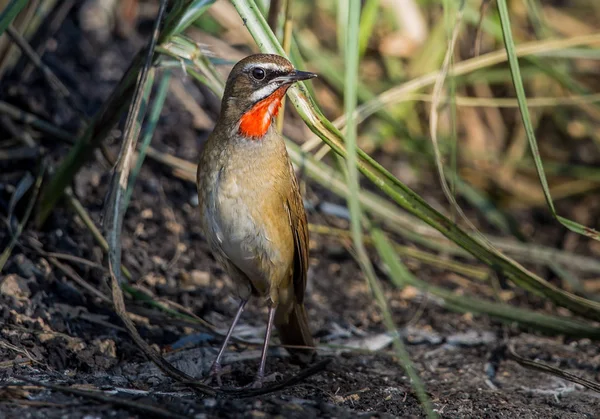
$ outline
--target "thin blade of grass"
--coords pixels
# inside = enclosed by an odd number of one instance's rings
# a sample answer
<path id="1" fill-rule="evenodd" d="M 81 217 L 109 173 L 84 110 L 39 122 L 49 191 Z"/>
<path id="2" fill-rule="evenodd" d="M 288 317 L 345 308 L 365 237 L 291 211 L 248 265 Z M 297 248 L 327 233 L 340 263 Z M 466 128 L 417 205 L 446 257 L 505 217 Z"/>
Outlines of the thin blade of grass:
<path id="1" fill-rule="evenodd" d="M 146 356 L 165 374 L 179 381 L 188 383 L 201 392 L 212 396 L 216 393 L 213 389 L 195 380 L 190 376 L 170 364 L 142 338 L 127 312 L 121 287 L 121 234 L 124 214 L 126 210 L 124 202 L 129 175 L 144 114 L 141 110 L 144 97 L 148 98 L 151 92 L 151 86 L 155 69 L 152 66 L 154 53 L 159 37 L 159 28 L 166 10 L 167 0 L 162 0 L 141 71 L 137 79 L 132 102 L 128 113 L 123 136 L 124 140 L 110 185 L 104 215 L 106 240 L 109 247 L 108 261 L 114 307 L 116 312 L 128 331 L 130 336 Z"/>
<path id="2" fill-rule="evenodd" d="M 438 417 L 433 410 L 431 402 L 428 397 L 423 384 L 397 331 L 397 327 L 392 318 L 391 311 L 384 293 L 368 255 L 363 239 L 362 224 L 363 216 L 359 198 L 359 173 L 357 167 L 357 128 L 353 116 L 357 103 L 357 90 L 359 59 L 359 49 L 358 44 L 360 9 L 360 2 L 351 2 L 349 6 L 346 44 L 344 57 L 345 65 L 344 108 L 348 123 L 346 129 L 346 144 L 347 148 L 346 173 L 349 190 L 348 201 L 352 239 L 357 259 L 365 276 L 376 301 L 380 308 L 388 331 L 393 334 L 395 349 L 402 366 L 411 380 L 411 384 L 428 418 Z"/>
<path id="3" fill-rule="evenodd" d="M 148 68 L 147 73 L 141 72 L 137 84 L 142 87 L 142 93 L 138 95 L 134 93 L 133 101 L 131 105 L 125 127 L 123 142 L 109 187 L 104 210 L 104 226 L 107 233 L 113 232 L 120 238 L 121 226 L 112 225 L 115 220 L 121 222 L 127 210 L 129 202 L 130 195 L 136 180 L 129 175 L 133 164 L 133 154 L 136 148 L 137 142 L 145 116 L 147 107 L 154 83 L 155 68 Z M 136 113 L 136 118 L 133 122 L 133 128 L 128 128 L 131 123 L 129 118 L 132 113 Z M 114 202 L 118 202 L 118 219 L 117 213 L 113 213 L 114 208 L 110 208 Z M 113 245 L 107 237 L 107 241 L 109 244 L 109 256 Z M 127 185 L 127 187 L 120 190 L 117 185 Z M 129 137 L 125 136 L 128 129 L 132 130 Z"/>
<path id="4" fill-rule="evenodd" d="M 129 176 L 127 190 L 124 199 L 124 208 L 128 207 L 135 184 L 135 182 L 143 164 L 146 154 L 156 128 L 168 91 L 169 84 L 171 76 L 171 72 L 168 68 L 162 76 L 162 78 L 157 91 L 153 106 L 150 113 L 148 123 L 145 130 L 135 166 Z"/>
<path id="5" fill-rule="evenodd" d="M 14 192 L 10 198 L 8 208 L 6 220 L 7 226 L 10 233 L 14 234 L 12 227 L 12 220 L 15 209 L 18 203 L 34 183 L 35 179 L 30 172 L 26 172 L 23 178 L 19 182 L 16 187 Z"/>
<path id="6" fill-rule="evenodd" d="M 206 11 L 216 0 L 195 0 L 187 5 L 183 5 L 185 10 L 180 17 L 178 16 L 174 19 L 175 25 L 172 31 L 170 31 L 172 35 L 176 35 L 182 33 L 186 29 Z M 165 29 L 168 29 L 167 25 L 170 23 L 166 21 L 165 25 Z"/>
<path id="7" fill-rule="evenodd" d="M 569 219 L 563 217 L 557 214 L 549 188 L 547 179 L 544 170 L 528 108 L 526 95 L 520 73 L 520 69 L 513 39 L 508 8 L 505 0 L 498 0 L 497 4 L 499 12 L 505 47 L 516 93 L 519 104 L 519 109 L 538 175 L 544 194 L 548 206 L 555 219 L 572 231 L 591 238 L 600 241 L 600 232 Z"/>
<path id="8" fill-rule="evenodd" d="M 342 57 L 346 56 L 345 55 L 346 42 L 348 34 L 348 27 L 347 29 L 349 12 L 350 2 L 342 0 L 337 0 L 337 11 L 336 15 L 337 21 L 336 27 L 337 45 L 339 51 Z"/>
<path id="9" fill-rule="evenodd" d="M 532 370 L 549 374 L 582 386 L 598 393 L 600 393 L 600 383 L 586 379 L 586 378 L 577 376 L 568 372 L 547 364 L 537 361 L 525 358 L 517 354 L 512 343 L 507 344 L 508 358 L 515 361 L 524 367 Z"/>
<path id="10" fill-rule="evenodd" d="M 146 61 L 138 78 L 130 110 L 128 114 L 123 136 L 123 143 L 108 190 L 103 217 L 106 240 L 109 248 L 109 269 L 113 278 L 117 278 L 119 285 L 122 281 L 120 273 L 121 259 L 121 237 L 122 223 L 126 207 L 123 199 L 125 194 L 134 151 L 144 115 L 145 106 L 151 93 L 155 69 L 151 69 L 151 58 L 156 40 L 154 36 Z"/>
<path id="11" fill-rule="evenodd" d="M 455 22 L 448 45 L 448 48 L 438 77 L 434 85 L 432 97 L 432 103 L 430 115 L 430 135 L 434 152 L 434 159 L 443 193 L 451 205 L 452 213 L 456 212 L 465 222 L 468 226 L 487 246 L 492 247 L 492 245 L 483 234 L 482 235 L 466 215 L 458 203 L 454 195 L 446 178 L 442 160 L 442 156 L 439 145 L 437 133 L 440 101 L 442 96 L 444 83 L 449 71 L 455 46 L 459 35 L 462 22 L 462 16 L 465 3 L 463 1 L 460 5 L 455 18 Z M 455 167 L 453 171 L 455 174 Z"/>
<path id="12" fill-rule="evenodd" d="M 64 131 L 52 124 L 39 118 L 39 117 L 33 114 L 25 112 L 11 104 L 1 101 L 0 102 L 0 113 L 5 114 L 15 120 L 31 126 L 41 131 L 48 133 L 56 138 L 66 142 L 72 142 L 74 137 L 70 134 Z"/>
<path id="13" fill-rule="evenodd" d="M 133 339 L 147 356 L 162 370 L 166 373 L 171 373 L 184 380 L 190 379 L 171 366 L 142 339 L 132 321 L 128 316 L 121 288 L 122 279 L 121 272 L 121 233 L 123 220 L 126 209 L 124 202 L 128 178 L 139 133 L 144 115 L 141 111 L 143 101 L 147 101 L 150 94 L 155 69 L 151 68 L 152 60 L 158 37 L 160 23 L 165 12 L 167 0 L 162 0 L 152 36 L 149 43 L 143 65 L 137 79 L 130 108 L 127 117 L 123 137 L 123 142 L 109 188 L 104 211 L 104 224 L 105 236 L 108 247 L 108 263 L 111 283 L 113 302 L 116 312 L 126 327 Z"/>
<path id="14" fill-rule="evenodd" d="M 287 55 L 291 55 L 292 35 L 293 24 L 292 13 L 292 6 L 293 0 L 287 0 L 285 6 L 285 18 L 284 22 L 283 29 L 282 45 Z M 285 95 L 281 102 L 280 112 L 277 116 L 276 124 L 278 132 L 283 133 L 283 129 L 285 117 Z M 271 25 L 274 32 L 275 30 L 275 26 Z"/>
<path id="15" fill-rule="evenodd" d="M 0 34 L 1 36 L 4 32 L 17 16 L 24 7 L 28 4 L 29 0 L 11 0 L 8 4 L 0 14 Z"/>
<path id="16" fill-rule="evenodd" d="M 33 191 L 26 208 L 23 217 L 17 226 L 16 231 L 12 232 L 11 223 L 12 211 L 9 211 L 7 223 L 9 224 L 9 231 L 11 231 L 11 240 L 0 256 L 0 271 L 1 273 L 15 246 L 16 245 L 25 225 L 28 221 L 37 198 L 41 185 L 45 168 L 43 164 L 36 178 Z M 30 185 L 22 188 L 26 190 L 31 186 L 31 176 L 28 172 L 27 175 L 24 179 L 24 185 Z M 18 189 L 14 194 L 19 194 Z"/>
<path id="17" fill-rule="evenodd" d="M 364 4 L 361 16 L 359 32 L 359 56 L 361 57 L 365 55 L 369 40 L 378 17 L 379 6 L 380 0 L 366 0 Z"/>

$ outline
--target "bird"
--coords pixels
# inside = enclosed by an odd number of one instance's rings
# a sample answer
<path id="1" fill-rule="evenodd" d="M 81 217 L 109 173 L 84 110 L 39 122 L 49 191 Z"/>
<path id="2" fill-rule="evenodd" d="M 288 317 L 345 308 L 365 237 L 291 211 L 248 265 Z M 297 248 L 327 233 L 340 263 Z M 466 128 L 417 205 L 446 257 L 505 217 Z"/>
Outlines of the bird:
<path id="1" fill-rule="evenodd" d="M 273 327 L 277 328 L 282 344 L 297 347 L 288 349 L 293 358 L 303 363 L 310 363 L 315 356 L 314 343 L 309 326 L 304 301 L 307 280 L 309 241 L 306 215 L 298 182 L 283 139 L 273 123 L 288 89 L 297 82 L 318 77 L 315 73 L 297 70 L 286 58 L 272 54 L 254 54 L 243 59 L 233 66 L 226 82 L 219 116 L 199 155 L 197 177 L 201 230 L 215 259 L 232 280 L 233 289 L 240 301 L 238 309 L 210 371 L 209 379 L 215 376 L 220 387 L 221 359 L 234 329 L 249 299 L 254 296 L 267 301 L 268 311 L 267 325 L 258 370 L 251 386 L 257 388 L 263 385 L 268 347 Z"/>

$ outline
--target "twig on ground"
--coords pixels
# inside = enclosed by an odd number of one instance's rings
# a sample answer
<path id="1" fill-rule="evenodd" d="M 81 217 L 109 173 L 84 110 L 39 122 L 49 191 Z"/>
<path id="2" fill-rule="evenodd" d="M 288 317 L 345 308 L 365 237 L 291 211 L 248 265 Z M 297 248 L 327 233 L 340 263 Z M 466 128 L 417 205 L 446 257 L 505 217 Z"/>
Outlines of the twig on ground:
<path id="1" fill-rule="evenodd" d="M 508 358 L 513 360 L 523 367 L 536 371 L 545 373 L 556 376 L 594 391 L 600 393 L 600 383 L 595 382 L 575 375 L 562 370 L 540 362 L 530 360 L 519 355 L 515 351 L 513 343 L 509 342 L 506 347 Z"/>
<path id="2" fill-rule="evenodd" d="M 63 386 L 59 386 L 45 383 L 26 377 L 18 375 L 13 375 L 14 379 L 22 381 L 52 390 L 81 397 L 116 406 L 122 407 L 135 412 L 143 412 L 155 416 L 167 418 L 178 418 L 185 419 L 187 417 L 166 409 L 148 404 L 147 402 L 137 402 L 130 400 L 126 400 L 118 397 L 105 395 L 101 392 L 81 390 Z"/>

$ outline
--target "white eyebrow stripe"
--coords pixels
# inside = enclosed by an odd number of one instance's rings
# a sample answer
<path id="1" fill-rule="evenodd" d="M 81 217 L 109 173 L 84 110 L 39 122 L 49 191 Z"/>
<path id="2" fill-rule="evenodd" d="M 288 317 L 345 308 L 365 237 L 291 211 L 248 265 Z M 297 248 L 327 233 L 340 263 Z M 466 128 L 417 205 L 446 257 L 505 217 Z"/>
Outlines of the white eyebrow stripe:
<path id="1" fill-rule="evenodd" d="M 278 71 L 276 70 L 285 71 L 288 69 L 276 63 L 250 63 L 246 65 L 245 65 L 243 69 L 243 70 L 247 70 L 253 67 L 260 67 L 266 69 Z"/>
<path id="2" fill-rule="evenodd" d="M 277 90 L 280 86 L 276 84 L 268 84 L 257 90 L 252 93 L 250 97 L 250 101 L 254 103 L 259 101 L 269 96 L 276 90 Z"/>

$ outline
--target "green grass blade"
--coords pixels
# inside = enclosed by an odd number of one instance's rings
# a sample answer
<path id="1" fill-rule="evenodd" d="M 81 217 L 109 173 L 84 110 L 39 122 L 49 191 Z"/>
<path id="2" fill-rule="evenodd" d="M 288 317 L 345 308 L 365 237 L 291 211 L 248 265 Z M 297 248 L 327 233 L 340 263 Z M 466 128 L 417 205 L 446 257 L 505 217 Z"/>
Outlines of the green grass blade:
<path id="1" fill-rule="evenodd" d="M 368 0 L 364 2 L 360 23 L 359 36 L 359 53 L 360 57 L 364 56 L 368 45 L 368 42 L 378 17 L 378 13 L 380 0 Z"/>
<path id="2" fill-rule="evenodd" d="M 508 60 L 519 105 L 521 116 L 525 129 L 526 134 L 532 153 L 535 165 L 547 204 L 552 214 L 559 222 L 572 231 L 600 241 L 600 232 L 563 217 L 557 214 L 549 189 L 547 179 L 545 174 L 528 108 L 526 95 L 520 73 L 520 69 L 513 39 L 508 8 L 505 0 L 498 0 L 497 3 L 500 16 L 505 47 L 508 56 Z"/>
<path id="3" fill-rule="evenodd" d="M 337 0 L 337 11 L 336 15 L 337 21 L 336 27 L 337 31 L 336 33 L 337 37 L 337 46 L 342 58 L 345 54 L 346 42 L 348 34 L 348 30 L 347 25 L 348 25 L 349 9 L 351 5 L 350 2 L 343 0 Z"/>
<path id="4" fill-rule="evenodd" d="M 34 184 L 34 188 L 24 213 L 23 217 L 19 223 L 18 223 L 16 231 L 12 232 L 11 240 L 0 256 L 0 273 L 1 273 L 16 244 L 18 243 L 18 240 L 23 231 L 24 226 L 27 224 L 32 211 L 40 189 L 45 169 L 45 166 L 42 166 L 36 179 Z M 10 226 L 12 215 L 9 210 L 9 216 L 7 222 L 10 230 Z M 31 176 L 28 171 L 26 175 Z M 14 194 L 19 193 L 16 190 Z M 29 185 L 32 185 L 29 181 Z M 26 187 L 29 189 L 29 186 Z"/>
<path id="5" fill-rule="evenodd" d="M 358 35 L 359 37 L 360 2 L 349 2 L 348 7 L 348 25 L 346 29 L 345 66 L 344 101 L 344 109 L 348 123 L 346 128 L 346 142 L 347 150 L 346 167 L 347 181 L 349 189 L 348 202 L 352 238 L 358 261 L 382 313 L 386 327 L 394 336 L 394 347 L 403 367 L 410 378 L 411 383 L 420 402 L 429 418 L 437 417 L 433 409 L 422 382 L 397 332 L 397 327 L 394 323 L 388 303 L 368 255 L 363 239 L 362 225 L 363 217 L 359 199 L 359 173 L 357 167 L 357 127 L 353 115 L 357 105 L 357 93 L 359 58 Z"/>
<path id="6" fill-rule="evenodd" d="M 171 33 L 172 35 L 176 35 L 181 33 L 186 29 L 208 9 L 216 0 L 195 0 L 185 7 L 184 11 L 181 16 L 174 19 L 176 23 L 174 28 Z"/>
<path id="7" fill-rule="evenodd" d="M 193 378 L 171 365 L 141 337 L 135 325 L 127 313 L 121 286 L 122 282 L 121 267 L 122 248 L 121 235 L 123 220 L 126 209 L 124 205 L 124 197 L 138 137 L 144 116 L 142 109 L 142 102 L 146 96 L 146 101 L 151 92 L 150 86 L 153 82 L 153 77 L 155 69 L 152 65 L 159 34 L 160 24 L 163 20 L 168 0 L 161 0 L 157 17 L 154 23 L 154 28 L 144 58 L 143 66 L 137 79 L 132 102 L 127 115 L 123 137 L 123 142 L 108 191 L 104 214 L 104 223 L 106 239 L 109 251 L 108 258 L 108 265 L 111 281 L 112 296 L 115 311 L 125 326 L 130 336 L 146 356 L 165 374 L 179 381 L 194 382 Z M 214 390 L 200 383 L 194 383 L 194 387 L 202 390 L 207 394 L 215 394 Z"/>
<path id="8" fill-rule="evenodd" d="M 19 13 L 27 4 L 29 0 L 11 0 L 9 3 L 0 14 L 0 34 L 1 36 Z"/>
<path id="9" fill-rule="evenodd" d="M 362 216 L 362 212 L 358 198 L 359 192 L 359 177 L 357 167 L 357 147 L 356 143 L 357 135 L 357 127 L 353 114 L 357 104 L 358 64 L 359 66 L 358 45 L 358 26 L 360 11 L 360 2 L 349 3 L 347 36 L 345 49 L 346 53 L 344 58 L 345 64 L 344 97 L 344 110 L 347 118 L 346 135 L 347 159 L 346 157 L 347 177 L 347 182 L 349 186 L 350 192 L 348 200 L 348 205 L 351 217 L 351 230 L 353 239 L 355 246 L 364 250 L 364 244 L 362 241 L 362 227 L 361 222 Z"/>
<path id="10" fill-rule="evenodd" d="M 127 208 L 129 204 L 135 183 L 142 166 L 149 146 L 158 122 L 168 91 L 169 84 L 171 76 L 171 72 L 168 68 L 163 75 L 157 91 L 155 101 L 149 116 L 148 124 L 145 130 L 139 151 L 135 167 L 133 168 L 129 178 L 128 185 L 124 200 L 124 206 Z"/>

